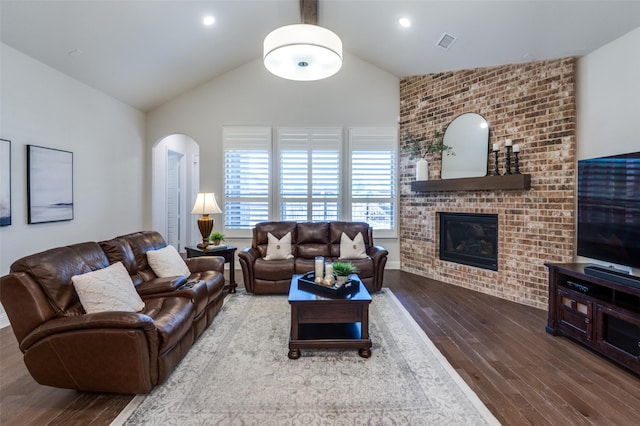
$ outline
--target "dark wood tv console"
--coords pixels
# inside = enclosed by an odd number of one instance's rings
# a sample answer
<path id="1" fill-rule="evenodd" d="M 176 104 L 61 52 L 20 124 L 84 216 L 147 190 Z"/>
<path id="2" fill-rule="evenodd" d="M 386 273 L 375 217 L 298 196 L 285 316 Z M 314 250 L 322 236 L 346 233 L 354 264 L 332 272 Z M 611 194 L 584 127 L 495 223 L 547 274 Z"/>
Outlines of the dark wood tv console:
<path id="1" fill-rule="evenodd" d="M 549 306 L 547 332 L 551 334 L 565 336 L 583 344 L 640 375 L 640 288 L 624 285 L 602 278 L 585 274 L 585 264 L 571 263 L 573 264 L 545 264 L 549 270 Z"/>

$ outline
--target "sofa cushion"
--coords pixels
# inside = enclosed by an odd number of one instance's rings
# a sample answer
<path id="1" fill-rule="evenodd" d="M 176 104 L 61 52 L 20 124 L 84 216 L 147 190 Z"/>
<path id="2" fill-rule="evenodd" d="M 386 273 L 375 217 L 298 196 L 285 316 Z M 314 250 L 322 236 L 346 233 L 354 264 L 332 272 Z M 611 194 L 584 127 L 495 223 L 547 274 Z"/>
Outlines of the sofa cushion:
<path id="1" fill-rule="evenodd" d="M 114 311 L 137 312 L 143 309 L 145 305 L 136 291 L 132 281 L 122 262 L 118 262 L 105 268 L 71 277 L 74 286 L 86 313 L 93 313 Z"/>
<path id="2" fill-rule="evenodd" d="M 354 222 L 334 221 L 330 223 L 330 231 L 331 257 L 340 257 L 340 245 L 343 232 L 352 240 L 358 233 L 362 233 L 364 240 L 365 248 L 367 252 L 372 245 L 372 230 L 368 224 L 364 222 Z"/>
<path id="3" fill-rule="evenodd" d="M 104 252 L 96 242 L 85 242 L 63 247 L 54 248 L 43 252 L 27 256 L 18 260 L 11 265 L 11 272 L 25 272 L 40 285 L 49 299 L 52 306 L 58 315 L 82 315 L 82 308 L 71 280 L 71 276 L 81 274 L 109 266 L 109 262 Z"/>
<path id="4" fill-rule="evenodd" d="M 263 222 L 256 224 L 255 228 L 253 228 L 253 239 L 252 246 L 260 252 L 260 257 L 265 257 L 268 243 L 268 233 L 272 234 L 277 238 L 281 238 L 285 235 L 290 232 L 292 237 L 291 241 L 293 246 L 295 246 L 297 242 L 297 231 L 296 233 L 297 226 L 296 222 L 286 221 L 282 222 Z M 291 252 L 295 257 L 296 253 Z"/>
<path id="5" fill-rule="evenodd" d="M 135 258 L 139 273 L 143 280 L 154 278 L 148 273 L 152 273 L 148 261 L 146 254 L 149 250 L 155 250 L 166 247 L 167 245 L 161 234 L 155 231 L 142 231 L 121 236 L 116 238 L 125 240 L 130 246 Z"/>
<path id="6" fill-rule="evenodd" d="M 293 258 L 291 244 L 291 233 L 289 232 L 281 238 L 279 239 L 269 232 L 267 235 L 268 239 L 267 251 L 266 252 L 265 260 L 278 260 L 289 259 Z"/>
<path id="7" fill-rule="evenodd" d="M 254 268 L 254 275 L 256 279 L 270 280 L 274 281 L 279 280 L 291 279 L 294 272 L 294 259 L 278 260 L 269 261 L 262 258 L 260 258 L 255 261 Z"/>
<path id="8" fill-rule="evenodd" d="M 330 255 L 329 246 L 329 222 L 304 222 L 297 225 L 297 234 L 298 238 L 294 251 L 296 258 L 314 259 L 317 256 L 322 256 L 326 257 Z"/>
<path id="9" fill-rule="evenodd" d="M 295 263 L 294 268 L 294 274 L 304 274 L 311 271 L 314 271 L 315 267 L 315 259 L 313 258 L 309 259 L 300 257 L 296 257 L 294 260 Z M 333 258 L 325 257 L 325 262 L 331 263 L 335 260 Z"/>
<path id="10" fill-rule="evenodd" d="M 106 240 L 99 242 L 101 247 L 107 256 L 111 264 L 122 262 L 136 285 L 136 280 L 132 277 L 138 274 L 138 267 L 136 263 L 136 259 L 131 247 L 127 241 L 123 239 L 113 238 L 115 239 Z"/>
<path id="11" fill-rule="evenodd" d="M 147 260 L 151 268 L 158 277 L 189 276 L 190 272 L 186 264 L 176 249 L 171 244 L 163 248 L 155 250 L 149 250 L 147 253 Z"/>
<path id="12" fill-rule="evenodd" d="M 159 355 L 166 353 L 180 342 L 189 331 L 192 325 L 195 314 L 195 307 L 190 298 L 184 297 L 169 297 L 159 297 L 145 298 L 145 306 L 142 313 L 152 318 L 159 338 L 159 345 L 158 349 Z M 184 354 L 177 353 L 174 355 L 181 358 Z"/>
<path id="13" fill-rule="evenodd" d="M 341 236 L 340 251 L 340 259 L 360 259 L 367 258 L 366 248 L 364 242 L 364 237 L 360 231 L 352 240 L 343 232 Z"/>

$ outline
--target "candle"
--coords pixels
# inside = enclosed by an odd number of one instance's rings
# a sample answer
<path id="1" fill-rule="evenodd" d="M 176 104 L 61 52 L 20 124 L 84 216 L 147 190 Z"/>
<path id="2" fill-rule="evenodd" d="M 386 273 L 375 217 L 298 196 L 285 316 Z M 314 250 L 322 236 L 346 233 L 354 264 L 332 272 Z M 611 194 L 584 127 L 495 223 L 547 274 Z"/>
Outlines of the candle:
<path id="1" fill-rule="evenodd" d="M 518 153 L 519 151 L 519 146 L 518 144 L 514 144 L 513 147 L 513 151 L 514 153 Z"/>
<path id="2" fill-rule="evenodd" d="M 332 263 L 327 263 L 325 266 L 325 277 L 331 277 L 333 273 L 333 267 Z"/>
<path id="3" fill-rule="evenodd" d="M 316 256 L 315 259 L 315 276 L 316 278 L 321 277 L 319 278 L 323 277 L 324 263 L 324 257 L 322 256 Z"/>
<path id="4" fill-rule="evenodd" d="M 505 146 L 512 146 L 512 140 L 510 139 L 506 139 Z"/>
<path id="5" fill-rule="evenodd" d="M 497 143 L 493 143 L 493 149 L 494 153 L 495 151 L 499 151 L 499 144 Z"/>

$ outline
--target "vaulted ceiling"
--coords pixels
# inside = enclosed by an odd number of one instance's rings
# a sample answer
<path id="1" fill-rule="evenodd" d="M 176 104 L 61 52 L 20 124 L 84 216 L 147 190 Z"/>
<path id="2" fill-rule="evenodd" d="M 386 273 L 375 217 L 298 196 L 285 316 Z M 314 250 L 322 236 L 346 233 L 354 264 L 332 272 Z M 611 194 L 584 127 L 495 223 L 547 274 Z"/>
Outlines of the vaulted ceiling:
<path id="1" fill-rule="evenodd" d="M 148 111 L 184 92 L 248 62 L 261 58 L 263 37 L 279 26 L 301 22 L 299 0 L 162 0 L 97 0 L 49 1 L 0 0 L 0 38 L 2 42 L 68 75 L 143 111 Z M 398 77 L 570 56 L 582 56 L 640 26 L 640 1 L 591 0 L 531 1 L 519 0 L 503 1 L 320 0 L 318 4 L 318 24 L 332 30 L 342 38 L 346 59 L 353 55 Z M 445 32 L 455 36 L 456 40 L 447 51 L 436 44 Z M 397 24 L 400 16 L 412 20 L 409 29 Z M 207 14 L 216 17 L 213 25 L 205 26 L 202 21 Z"/>

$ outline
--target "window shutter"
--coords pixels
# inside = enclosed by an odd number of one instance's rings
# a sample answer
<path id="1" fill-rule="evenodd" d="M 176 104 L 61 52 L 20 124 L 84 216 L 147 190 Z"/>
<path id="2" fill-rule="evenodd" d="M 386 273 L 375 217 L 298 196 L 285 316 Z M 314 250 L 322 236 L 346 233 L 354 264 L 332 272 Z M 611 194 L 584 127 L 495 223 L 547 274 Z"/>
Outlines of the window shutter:
<path id="1" fill-rule="evenodd" d="M 269 208 L 271 132 L 271 127 L 223 127 L 224 162 L 224 199 L 225 229 L 248 229 L 253 227 L 256 223 L 269 220 Z"/>
<path id="2" fill-rule="evenodd" d="M 279 220 L 312 221 L 337 220 L 339 216 L 338 202 L 340 194 L 340 174 L 341 158 L 340 152 L 342 137 L 342 132 L 340 128 L 309 129 L 305 128 L 279 128 L 278 133 L 278 145 L 279 159 L 276 172 L 279 180 L 279 187 L 277 203 L 279 207 Z"/>
<path id="3" fill-rule="evenodd" d="M 390 231 L 396 231 L 396 211 L 397 203 L 396 198 L 397 144 L 397 128 L 350 128 L 349 133 L 350 161 L 350 170 L 351 220 L 367 222 L 376 229 Z"/>

